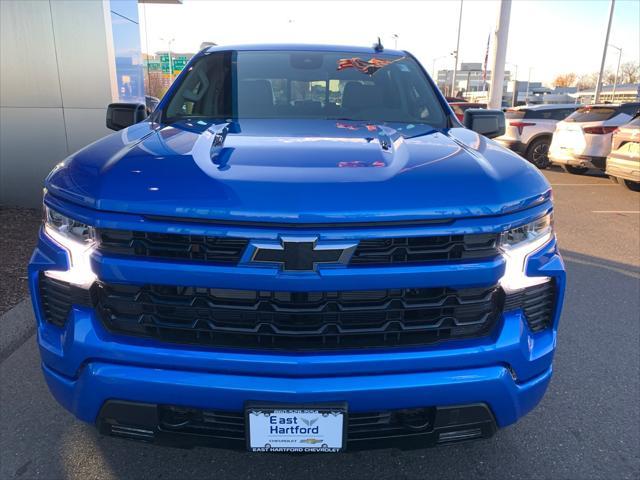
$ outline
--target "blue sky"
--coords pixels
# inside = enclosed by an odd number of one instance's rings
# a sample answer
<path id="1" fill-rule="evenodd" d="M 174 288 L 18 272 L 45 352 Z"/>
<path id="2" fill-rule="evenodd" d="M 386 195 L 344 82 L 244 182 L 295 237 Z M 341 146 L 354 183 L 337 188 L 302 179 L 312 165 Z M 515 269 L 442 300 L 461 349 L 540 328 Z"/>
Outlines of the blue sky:
<path id="1" fill-rule="evenodd" d="M 453 57 L 441 58 L 455 49 L 460 0 L 398 1 L 233 1 L 184 0 L 183 5 L 140 4 L 140 21 L 147 34 L 142 37 L 143 50 L 152 52 L 168 48 L 160 38 L 175 38 L 173 49 L 177 51 L 196 51 L 202 41 L 214 41 L 220 44 L 292 42 L 297 43 L 323 43 L 369 45 L 380 35 L 387 46 L 394 46 L 393 34 L 398 34 L 398 48 L 410 50 L 430 72 L 436 58 L 436 69 L 453 67 Z M 517 63 L 519 80 L 526 80 L 531 67 L 531 80 L 550 82 L 557 74 L 572 71 L 579 74 L 597 71 L 600 65 L 610 2 L 606 0 L 513 0 L 507 56 L 508 68 L 512 70 Z M 484 57 L 488 35 L 495 28 L 498 9 L 498 0 L 464 0 L 460 54 L 461 62 L 481 62 Z M 617 0 L 610 42 L 623 49 L 623 61 L 640 61 L 640 0 Z M 608 49 L 607 66 L 614 70 L 618 54 L 615 49 Z"/>

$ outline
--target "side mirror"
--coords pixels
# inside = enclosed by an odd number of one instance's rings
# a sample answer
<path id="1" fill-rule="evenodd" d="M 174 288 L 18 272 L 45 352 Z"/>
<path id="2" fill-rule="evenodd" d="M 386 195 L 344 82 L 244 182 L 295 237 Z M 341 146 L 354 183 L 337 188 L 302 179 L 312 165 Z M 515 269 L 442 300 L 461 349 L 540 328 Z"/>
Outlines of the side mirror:
<path id="1" fill-rule="evenodd" d="M 146 118 L 146 108 L 144 104 L 123 103 L 112 103 L 107 107 L 106 122 L 107 128 L 117 131 L 128 127 L 142 121 Z"/>
<path id="2" fill-rule="evenodd" d="M 493 138 L 503 135 L 505 132 L 505 116 L 503 112 L 499 110 L 475 109 L 467 109 L 464 113 L 464 118 L 463 123 L 465 127 L 489 138 Z"/>

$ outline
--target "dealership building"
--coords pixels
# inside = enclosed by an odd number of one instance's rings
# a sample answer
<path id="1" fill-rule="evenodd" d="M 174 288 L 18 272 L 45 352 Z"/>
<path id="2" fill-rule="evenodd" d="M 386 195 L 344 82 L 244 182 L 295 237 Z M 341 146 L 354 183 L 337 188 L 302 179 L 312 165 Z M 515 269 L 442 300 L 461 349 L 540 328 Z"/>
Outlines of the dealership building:
<path id="1" fill-rule="evenodd" d="M 137 0 L 23 0 L 0 2 L 0 204 L 38 206 L 44 178 L 54 165 L 80 148 L 112 132 L 105 127 L 106 108 L 109 103 L 120 101 L 144 103 L 144 82 Z M 140 3 L 180 3 L 181 0 L 141 0 Z"/>

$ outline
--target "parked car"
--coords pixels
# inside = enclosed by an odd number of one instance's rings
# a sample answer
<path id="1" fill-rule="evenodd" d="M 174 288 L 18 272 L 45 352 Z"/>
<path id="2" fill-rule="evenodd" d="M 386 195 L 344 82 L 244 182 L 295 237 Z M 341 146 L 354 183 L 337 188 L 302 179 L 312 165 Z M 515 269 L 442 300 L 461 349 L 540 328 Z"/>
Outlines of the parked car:
<path id="1" fill-rule="evenodd" d="M 477 108 L 486 109 L 487 105 L 484 103 L 460 102 L 448 102 L 453 111 L 456 116 L 460 122 L 464 122 L 464 112 L 468 109 L 472 108 L 477 109 Z"/>
<path id="2" fill-rule="evenodd" d="M 599 169 L 604 172 L 606 165 L 606 159 L 611 150 L 612 134 L 618 127 L 630 121 L 640 108 L 640 103 L 626 103 L 621 105 L 609 104 L 584 106 L 577 110 L 563 121 L 558 123 L 555 130 L 549 152 L 549 157 L 552 163 L 560 165 L 568 172 L 574 174 L 584 174 L 591 168 Z"/>
<path id="3" fill-rule="evenodd" d="M 498 110 L 467 110 L 464 129 L 414 57 L 406 52 L 376 48 L 295 45 L 212 47 L 194 56 L 148 119 L 142 105 L 113 104 L 107 110 L 107 126 L 119 131 L 67 157 L 46 179 L 44 224 L 28 270 L 44 376 L 54 397 L 74 414 L 106 434 L 151 442 L 210 445 L 254 451 L 328 452 L 395 445 L 417 447 L 488 437 L 528 413 L 541 399 L 550 381 L 566 275 L 553 232 L 551 187 L 543 175 L 512 152 L 487 139 L 504 133 L 504 113 Z"/>
<path id="4" fill-rule="evenodd" d="M 631 190 L 636 191 L 640 191 L 640 115 L 636 115 L 636 117 L 629 123 L 620 127 L 613 132 L 612 141 L 611 152 L 607 158 L 606 165 L 606 173 L 610 178 L 616 182 L 624 185 Z"/>
<path id="5" fill-rule="evenodd" d="M 495 139 L 498 142 L 523 156 L 530 162 L 543 170 L 549 166 L 548 153 L 554 131 L 557 123 L 575 111 L 581 105 L 569 104 L 544 104 L 542 105 L 532 105 L 516 107 L 507 109 L 505 113 L 506 119 L 506 129 L 505 134 Z"/>

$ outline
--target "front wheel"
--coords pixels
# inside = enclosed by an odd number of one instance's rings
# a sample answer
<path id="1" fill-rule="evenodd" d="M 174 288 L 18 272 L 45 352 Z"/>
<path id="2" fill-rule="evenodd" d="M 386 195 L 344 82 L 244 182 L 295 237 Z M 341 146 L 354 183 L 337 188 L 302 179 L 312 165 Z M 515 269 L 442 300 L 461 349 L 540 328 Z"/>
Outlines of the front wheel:
<path id="1" fill-rule="evenodd" d="M 588 171 L 588 167 L 580 167 L 568 165 L 563 165 L 563 169 L 567 172 L 571 174 L 578 175 L 582 175 Z"/>
<path id="2" fill-rule="evenodd" d="M 623 180 L 624 185 L 630 190 L 636 192 L 640 192 L 640 184 L 639 182 L 635 182 L 628 180 Z"/>
<path id="3" fill-rule="evenodd" d="M 548 153 L 550 144 L 550 140 L 546 138 L 542 138 L 536 140 L 531 143 L 527 150 L 526 156 L 527 160 L 540 169 L 547 169 L 550 163 L 548 157 Z"/>

